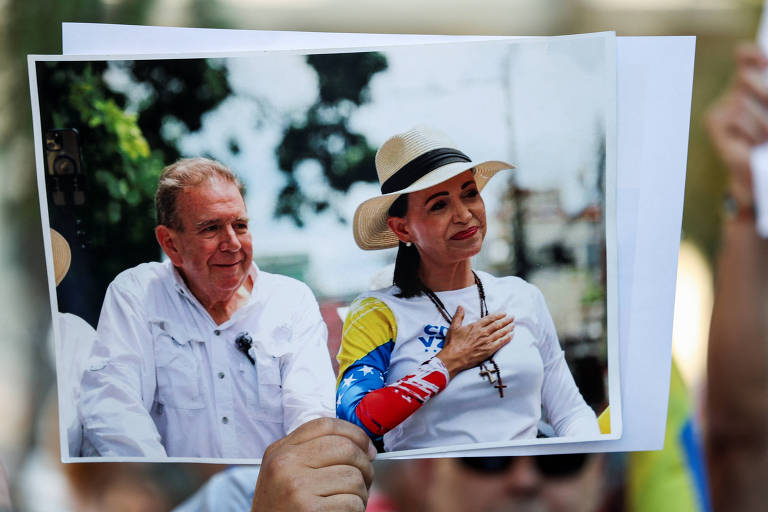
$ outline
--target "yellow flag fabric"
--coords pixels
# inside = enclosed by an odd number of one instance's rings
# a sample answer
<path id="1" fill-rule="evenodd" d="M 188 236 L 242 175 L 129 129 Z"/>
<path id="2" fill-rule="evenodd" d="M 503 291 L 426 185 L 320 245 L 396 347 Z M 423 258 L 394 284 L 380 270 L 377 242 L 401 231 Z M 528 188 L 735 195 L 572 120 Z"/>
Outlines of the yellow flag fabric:
<path id="1" fill-rule="evenodd" d="M 607 407 L 598 417 L 598 424 L 601 434 L 608 434 L 611 432 L 610 411 L 610 407 Z"/>
<path id="2" fill-rule="evenodd" d="M 661 451 L 633 452 L 628 457 L 628 477 L 627 510 L 633 512 L 709 512 L 711 508 L 709 502 L 705 466 L 698 435 L 694 428 L 688 392 L 677 367 L 673 359 L 672 365 L 669 403 L 664 447 Z"/>

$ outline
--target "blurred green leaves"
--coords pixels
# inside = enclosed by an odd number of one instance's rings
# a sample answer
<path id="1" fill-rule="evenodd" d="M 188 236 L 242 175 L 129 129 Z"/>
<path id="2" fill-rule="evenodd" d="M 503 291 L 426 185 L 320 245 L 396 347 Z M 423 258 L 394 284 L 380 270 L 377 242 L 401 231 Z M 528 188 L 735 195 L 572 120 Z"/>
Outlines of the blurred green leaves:
<path id="1" fill-rule="evenodd" d="M 94 75 L 91 67 L 86 67 L 81 80 L 72 83 L 70 87 L 69 100 L 73 108 L 80 112 L 80 120 L 91 128 L 104 127 L 108 133 L 116 137 L 118 148 L 122 156 L 133 162 L 150 156 L 149 146 L 140 129 L 137 122 L 138 117 L 137 113 L 128 113 L 119 106 L 113 98 L 107 98 L 103 85 L 98 77 Z"/>
<path id="2" fill-rule="evenodd" d="M 39 62 L 37 68 L 42 130 L 59 129 L 76 129 L 80 136 L 82 168 L 87 181 L 85 205 L 60 207 L 49 202 L 51 226 L 65 233 L 78 233 L 80 246 L 77 258 L 87 260 L 87 276 L 82 275 L 77 278 L 96 280 L 95 289 L 103 291 L 118 272 L 141 263 L 159 259 L 162 254 L 152 235 L 155 225 L 154 194 L 162 167 L 179 158 L 178 137 L 165 138 L 163 126 L 170 122 L 177 128 L 174 133 L 191 133 L 201 128 L 203 114 L 214 109 L 231 94 L 224 68 L 214 61 L 199 59 L 183 61 L 124 61 L 114 65 L 99 61 L 83 62 Z M 99 310 L 102 294 L 92 297 L 91 309 Z M 120 75 L 119 89 L 106 77 Z"/>

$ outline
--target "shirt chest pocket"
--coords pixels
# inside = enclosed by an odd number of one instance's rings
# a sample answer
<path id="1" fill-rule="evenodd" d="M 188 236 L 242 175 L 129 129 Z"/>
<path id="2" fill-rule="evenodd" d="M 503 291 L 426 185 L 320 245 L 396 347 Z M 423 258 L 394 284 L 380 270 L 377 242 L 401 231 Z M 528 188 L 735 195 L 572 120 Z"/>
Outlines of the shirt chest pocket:
<path id="1" fill-rule="evenodd" d="M 153 326 L 154 347 L 157 387 L 157 401 L 167 407 L 182 409 L 200 409 L 204 407 L 201 391 L 200 365 L 194 352 L 193 342 L 180 332 L 174 334 L 158 326 Z"/>
<path id="2" fill-rule="evenodd" d="M 280 359 L 266 354 L 256 353 L 255 365 L 246 360 L 240 363 L 240 373 L 245 383 L 244 387 L 247 393 L 247 403 L 250 415 L 262 421 L 281 423 L 283 419 L 282 402 L 282 383 L 280 371 Z"/>

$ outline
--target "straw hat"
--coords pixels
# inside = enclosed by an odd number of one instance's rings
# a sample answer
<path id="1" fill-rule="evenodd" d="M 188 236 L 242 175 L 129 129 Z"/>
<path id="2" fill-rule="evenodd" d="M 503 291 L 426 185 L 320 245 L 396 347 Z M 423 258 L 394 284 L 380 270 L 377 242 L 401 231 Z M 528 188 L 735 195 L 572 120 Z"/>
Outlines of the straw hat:
<path id="1" fill-rule="evenodd" d="M 381 186 L 382 195 L 367 200 L 358 206 L 354 214 L 353 227 L 354 238 L 360 248 L 366 250 L 383 249 L 396 246 L 399 240 L 387 225 L 388 211 L 393 202 L 402 194 L 422 190 L 446 181 L 459 174 L 471 169 L 479 190 L 483 189 L 489 179 L 501 170 L 514 168 L 514 165 L 500 161 L 475 162 L 458 150 L 452 140 L 445 134 L 427 126 L 419 125 L 408 131 L 389 138 L 377 151 L 375 161 L 377 172 Z"/>
<path id="2" fill-rule="evenodd" d="M 71 253 L 70 248 L 65 238 L 55 230 L 50 229 L 51 237 L 54 269 L 56 284 L 58 286 L 68 272 L 71 262 Z"/>

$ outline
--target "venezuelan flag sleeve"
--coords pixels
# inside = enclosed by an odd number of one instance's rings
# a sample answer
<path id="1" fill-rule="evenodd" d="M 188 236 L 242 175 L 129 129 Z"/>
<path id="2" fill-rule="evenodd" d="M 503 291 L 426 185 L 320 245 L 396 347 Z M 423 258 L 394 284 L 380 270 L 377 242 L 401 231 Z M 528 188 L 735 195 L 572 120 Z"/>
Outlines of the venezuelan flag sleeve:
<path id="1" fill-rule="evenodd" d="M 351 306 L 342 331 L 342 342 L 338 356 L 339 368 L 336 408 L 338 417 L 358 425 L 374 440 L 380 439 L 383 434 L 398 425 L 447 385 L 449 374 L 439 358 L 433 358 L 423 363 L 410 374 L 387 386 L 385 380 L 397 334 L 397 328 L 393 313 L 385 303 L 373 297 L 365 297 L 354 302 Z"/>

